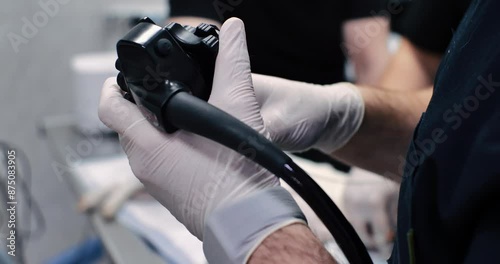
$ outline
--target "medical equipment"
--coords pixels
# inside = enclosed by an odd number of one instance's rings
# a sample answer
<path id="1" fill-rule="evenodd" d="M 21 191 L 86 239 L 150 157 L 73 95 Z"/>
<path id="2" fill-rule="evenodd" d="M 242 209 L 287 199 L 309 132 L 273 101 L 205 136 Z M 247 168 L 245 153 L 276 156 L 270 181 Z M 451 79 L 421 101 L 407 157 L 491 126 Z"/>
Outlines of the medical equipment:
<path id="1" fill-rule="evenodd" d="M 350 263 L 372 263 L 364 245 L 350 224 L 327 194 L 299 167 L 282 151 L 253 129 L 226 113 L 206 102 L 210 95 L 218 49 L 218 28 L 212 25 L 200 24 L 197 28 L 171 23 L 164 28 L 158 27 L 150 18 L 144 18 L 124 37 L 117 44 L 118 59 L 115 67 L 120 71 L 117 78 L 118 84 L 125 93 L 124 97 L 135 103 L 146 118 L 152 125 L 167 133 L 172 133 L 180 128 L 215 141 L 251 159 L 288 183 L 311 207 L 332 234 Z M 253 149 L 251 158 L 242 146 L 247 146 Z"/>
<path id="2" fill-rule="evenodd" d="M 12 263 L 25 263 L 25 246 L 30 239 L 38 238 L 45 232 L 46 226 L 46 222 L 40 207 L 31 192 L 31 168 L 26 154 L 20 149 L 6 142 L 0 141 L 0 201 L 1 203 L 0 208 L 4 213 L 0 214 L 0 233 L 8 235 L 14 234 L 14 244 L 10 243 L 11 239 L 7 239 L 7 251 L 13 251 L 16 257 L 12 259 Z M 27 227 L 20 228 L 24 220 L 28 223 Z M 35 221 L 34 229 L 32 223 L 32 215 Z M 0 256 L 0 263 L 11 263 L 9 262 L 4 262 Z M 9 213 L 13 211 L 14 217 Z M 13 207 L 15 209 L 10 211 Z"/>

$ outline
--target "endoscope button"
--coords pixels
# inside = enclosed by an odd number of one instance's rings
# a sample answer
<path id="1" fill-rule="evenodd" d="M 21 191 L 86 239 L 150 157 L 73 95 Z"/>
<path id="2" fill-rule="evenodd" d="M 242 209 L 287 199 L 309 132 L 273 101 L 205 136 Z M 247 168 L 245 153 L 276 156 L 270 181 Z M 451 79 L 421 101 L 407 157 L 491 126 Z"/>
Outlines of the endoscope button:
<path id="1" fill-rule="evenodd" d="M 196 28 L 193 27 L 188 25 L 185 25 L 184 28 L 189 32 L 194 34 L 196 32 Z"/>
<path id="2" fill-rule="evenodd" d="M 166 30 L 171 30 L 175 28 L 180 28 L 178 27 L 182 28 L 183 27 L 179 24 L 174 22 L 171 22 L 166 26 L 165 27 Z"/>
<path id="3" fill-rule="evenodd" d="M 198 26 L 196 32 L 197 35 L 207 35 L 208 31 L 208 24 L 202 23 L 199 25 Z"/>
<path id="4" fill-rule="evenodd" d="M 155 47 L 155 49 L 156 53 L 160 56 L 168 56 L 173 46 L 171 42 L 167 39 L 163 38 L 158 41 Z"/>
<path id="5" fill-rule="evenodd" d="M 119 73 L 117 76 L 117 83 L 121 89 L 122 90 L 125 92 L 129 92 L 127 84 L 124 77 L 122 73 Z"/>
<path id="6" fill-rule="evenodd" d="M 205 37 L 209 35 L 218 35 L 216 26 L 204 23 L 201 23 L 196 29 L 196 30 L 195 34 L 198 36 Z"/>
<path id="7" fill-rule="evenodd" d="M 115 62 L 115 69 L 119 71 L 121 71 L 121 67 L 119 59 L 118 58 Z"/>
<path id="8" fill-rule="evenodd" d="M 138 23 L 142 23 L 143 22 L 147 23 L 154 24 L 156 25 L 153 20 L 148 17 L 143 17 L 145 18 L 140 19 Z"/>
<path id="9" fill-rule="evenodd" d="M 208 36 L 202 40 L 204 44 L 205 43 L 209 48 L 213 48 L 218 42 L 218 39 L 215 37 L 210 35 Z"/>

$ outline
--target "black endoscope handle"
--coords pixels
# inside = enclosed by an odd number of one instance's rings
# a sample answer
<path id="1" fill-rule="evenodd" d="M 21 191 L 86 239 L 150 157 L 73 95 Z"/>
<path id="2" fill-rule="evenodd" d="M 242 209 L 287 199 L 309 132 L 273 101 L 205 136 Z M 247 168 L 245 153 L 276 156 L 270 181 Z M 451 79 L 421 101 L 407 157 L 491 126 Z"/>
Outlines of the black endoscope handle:
<path id="1" fill-rule="evenodd" d="M 351 225 L 335 204 L 316 182 L 298 166 L 282 151 L 253 129 L 230 115 L 200 99 L 185 92 L 178 92 L 170 98 L 163 110 L 163 117 L 171 124 L 176 127 L 215 141 L 251 159 L 285 181 L 304 199 L 323 222 L 333 236 L 348 260 L 353 264 L 373 263 L 363 243 Z M 254 151 L 248 152 L 249 148 Z"/>
<path id="2" fill-rule="evenodd" d="M 170 98 L 162 113 L 166 121 L 177 128 L 205 137 L 225 146 L 251 159 L 255 162 L 266 168 L 280 168 L 286 163 L 292 161 L 289 157 L 253 129 L 227 113 L 188 93 L 184 92 L 178 92 Z M 281 175 L 283 171 L 275 169 L 272 173 Z M 247 151 L 250 148 L 255 148 L 251 153 Z"/>

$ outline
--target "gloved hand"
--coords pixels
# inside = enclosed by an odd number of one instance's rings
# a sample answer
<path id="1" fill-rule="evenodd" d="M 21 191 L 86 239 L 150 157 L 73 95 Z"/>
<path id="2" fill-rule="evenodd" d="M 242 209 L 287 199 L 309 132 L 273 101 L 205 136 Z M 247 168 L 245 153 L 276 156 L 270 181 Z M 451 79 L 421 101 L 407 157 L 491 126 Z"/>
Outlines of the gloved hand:
<path id="1" fill-rule="evenodd" d="M 99 116 L 103 123 L 119 133 L 122 146 L 128 157 L 132 170 L 149 192 L 161 203 L 198 238 L 203 239 L 205 221 L 213 211 L 225 204 L 237 201 L 258 190 L 279 185 L 277 177 L 240 154 L 207 139 L 184 131 L 178 131 L 173 134 L 162 133 L 148 123 L 136 106 L 123 98 L 120 88 L 116 85 L 114 79 L 108 79 L 103 86 L 99 108 Z M 219 53 L 217 58 L 212 92 L 209 103 L 231 114 L 265 136 L 269 136 L 261 117 L 258 104 L 253 90 L 245 33 L 241 19 L 230 19 L 221 27 Z M 256 241 L 261 237 L 252 237 Z"/>
<path id="2" fill-rule="evenodd" d="M 355 167 L 351 172 L 344 191 L 344 212 L 347 218 L 353 226 L 362 240 L 368 248 L 376 249 L 385 257 L 389 257 L 390 252 L 392 247 L 391 242 L 395 225 L 396 209 L 399 187 L 396 183 L 383 177 L 367 171 Z"/>
<path id="3" fill-rule="evenodd" d="M 317 85 L 257 74 L 253 74 L 253 82 L 256 95 L 261 108 L 261 112 L 265 126 L 270 135 L 271 140 L 285 150 L 292 151 L 301 151 L 313 148 L 319 149 L 328 154 L 342 147 L 357 131 L 361 125 L 364 114 L 364 102 L 358 90 L 352 83 L 340 83 L 329 85 Z"/>

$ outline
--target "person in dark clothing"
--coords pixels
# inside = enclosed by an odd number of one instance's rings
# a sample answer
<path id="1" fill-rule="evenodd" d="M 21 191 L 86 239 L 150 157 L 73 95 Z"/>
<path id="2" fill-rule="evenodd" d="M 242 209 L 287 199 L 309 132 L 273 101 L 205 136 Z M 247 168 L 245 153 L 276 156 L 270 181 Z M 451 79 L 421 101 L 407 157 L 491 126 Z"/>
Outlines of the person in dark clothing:
<path id="1" fill-rule="evenodd" d="M 398 30 L 404 31 L 413 42 L 426 49 L 437 52 L 445 49 L 445 55 L 437 72 L 434 84 L 434 93 L 428 107 L 416 128 L 407 154 L 399 205 L 398 239 L 392 258 L 393 263 L 494 263 L 499 262 L 498 251 L 500 244 L 500 168 L 497 163 L 500 156 L 500 94 L 496 91 L 500 86 L 500 34 L 497 30 L 500 20 L 494 12 L 500 8 L 499 1 L 478 1 L 472 2 L 459 27 L 454 30 L 438 26 L 427 32 L 404 23 L 399 25 Z M 440 5 L 442 11 L 449 9 L 453 11 L 468 7 L 466 1 L 459 1 L 453 5 Z M 439 36 L 434 42 L 432 36 L 452 34 L 454 39 L 447 46 Z M 449 11 L 441 18 L 447 21 L 457 20 L 458 16 Z M 417 10 L 409 16 L 417 17 Z"/>

